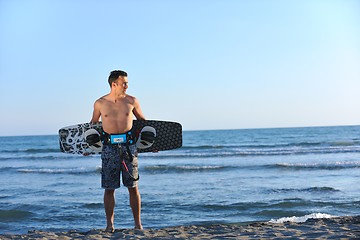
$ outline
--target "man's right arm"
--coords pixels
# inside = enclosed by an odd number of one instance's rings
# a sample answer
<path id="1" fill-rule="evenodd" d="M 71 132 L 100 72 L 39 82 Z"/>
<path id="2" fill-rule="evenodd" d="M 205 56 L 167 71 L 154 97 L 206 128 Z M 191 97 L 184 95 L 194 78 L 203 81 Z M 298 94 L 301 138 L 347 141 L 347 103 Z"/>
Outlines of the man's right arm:
<path id="1" fill-rule="evenodd" d="M 95 123 L 99 121 L 101 113 L 100 110 L 100 103 L 98 99 L 94 104 L 93 115 L 91 120 L 90 123 Z M 85 152 L 84 151 L 83 156 L 88 156 L 91 154 L 87 152 Z"/>
<path id="2" fill-rule="evenodd" d="M 92 118 L 90 122 L 90 123 L 94 123 L 99 122 L 100 116 L 101 116 L 100 107 L 100 99 L 98 100 L 94 103 L 94 108 Z"/>

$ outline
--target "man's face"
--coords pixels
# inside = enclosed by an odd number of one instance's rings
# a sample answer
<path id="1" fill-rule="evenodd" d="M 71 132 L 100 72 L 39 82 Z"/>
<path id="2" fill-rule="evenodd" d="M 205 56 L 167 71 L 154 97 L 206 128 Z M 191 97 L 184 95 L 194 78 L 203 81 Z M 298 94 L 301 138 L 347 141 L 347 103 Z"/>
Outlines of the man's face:
<path id="1" fill-rule="evenodd" d="M 126 91 L 128 87 L 128 78 L 126 77 L 120 76 L 117 80 L 117 82 L 115 84 L 116 88 L 119 89 L 119 92 L 126 93 Z"/>

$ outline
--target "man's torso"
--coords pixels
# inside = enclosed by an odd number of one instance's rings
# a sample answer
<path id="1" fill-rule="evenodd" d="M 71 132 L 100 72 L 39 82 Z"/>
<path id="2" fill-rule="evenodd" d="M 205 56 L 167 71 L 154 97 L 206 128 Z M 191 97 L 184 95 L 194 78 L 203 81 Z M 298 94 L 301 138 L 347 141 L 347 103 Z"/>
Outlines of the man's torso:
<path id="1" fill-rule="evenodd" d="M 132 128 L 133 117 L 132 112 L 134 108 L 133 104 L 133 100 L 131 96 L 126 95 L 124 98 L 120 98 L 114 102 L 107 99 L 107 95 L 99 99 L 101 106 L 100 110 L 103 129 L 106 132 L 110 134 L 113 133 L 124 133 L 128 131 Z"/>

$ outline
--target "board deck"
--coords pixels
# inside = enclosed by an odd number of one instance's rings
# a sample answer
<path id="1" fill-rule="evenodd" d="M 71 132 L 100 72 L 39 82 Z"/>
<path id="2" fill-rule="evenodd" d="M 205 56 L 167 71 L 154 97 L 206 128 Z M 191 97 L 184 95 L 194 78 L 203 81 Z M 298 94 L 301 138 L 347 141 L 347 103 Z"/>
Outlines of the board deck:
<path id="1" fill-rule="evenodd" d="M 131 131 L 138 136 L 142 128 L 146 126 L 150 126 L 156 129 L 156 139 L 154 143 L 151 147 L 144 149 L 138 149 L 138 153 L 147 152 L 162 151 L 174 149 L 182 147 L 182 127 L 180 123 L 172 122 L 168 121 L 150 120 L 133 120 L 133 126 Z M 59 138 L 60 150 L 65 153 L 80 154 L 97 154 L 101 153 L 101 150 L 95 150 L 91 148 L 85 139 L 85 132 L 90 129 L 94 129 L 100 133 L 103 132 L 102 128 L 102 124 L 103 123 L 99 122 L 94 124 L 84 123 L 66 127 L 59 129 Z"/>

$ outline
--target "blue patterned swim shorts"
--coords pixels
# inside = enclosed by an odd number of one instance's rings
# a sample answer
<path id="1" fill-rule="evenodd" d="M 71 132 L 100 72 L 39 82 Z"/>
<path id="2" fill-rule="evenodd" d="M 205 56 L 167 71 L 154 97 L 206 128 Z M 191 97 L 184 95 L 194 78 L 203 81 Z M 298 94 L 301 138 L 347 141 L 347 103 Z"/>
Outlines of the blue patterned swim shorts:
<path id="1" fill-rule="evenodd" d="M 133 188 L 137 186 L 137 181 L 139 177 L 138 169 L 138 165 L 137 152 L 136 145 L 130 145 L 128 148 L 126 145 L 118 144 L 104 144 L 103 149 L 101 154 L 102 164 L 102 169 L 101 176 L 102 174 L 101 182 L 102 188 L 109 189 L 116 189 L 120 187 L 120 174 L 122 174 L 122 179 L 123 185 L 129 188 Z M 133 156 L 129 156 L 130 153 Z"/>

